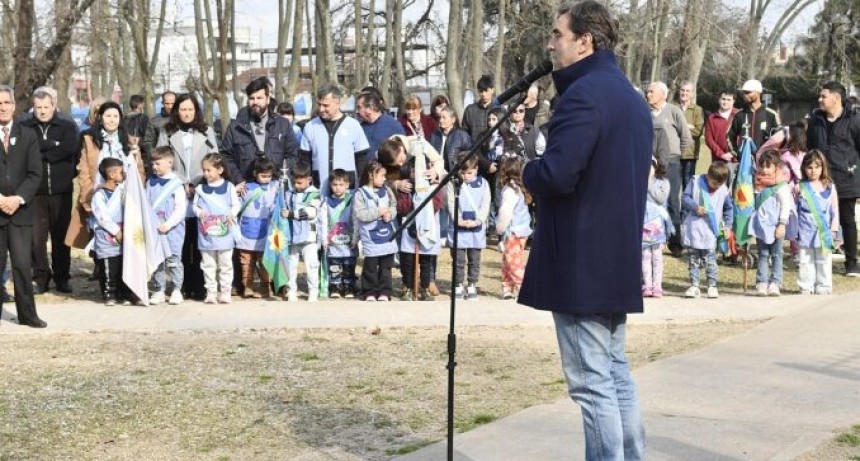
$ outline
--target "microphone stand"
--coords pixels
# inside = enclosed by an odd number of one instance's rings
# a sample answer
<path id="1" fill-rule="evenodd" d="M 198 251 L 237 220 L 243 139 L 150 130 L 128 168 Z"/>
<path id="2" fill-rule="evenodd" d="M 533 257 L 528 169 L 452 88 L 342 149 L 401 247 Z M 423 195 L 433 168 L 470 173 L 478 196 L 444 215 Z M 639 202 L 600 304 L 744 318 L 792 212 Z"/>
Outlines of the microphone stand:
<path id="1" fill-rule="evenodd" d="M 460 161 L 456 162 L 424 200 L 410 212 L 390 239 L 394 242 L 415 220 L 417 216 L 450 181 L 454 187 L 453 239 L 451 247 L 453 257 L 451 282 L 449 331 L 447 338 L 448 363 L 446 367 L 448 371 L 447 406 L 447 461 L 453 461 L 454 411 L 454 391 L 456 358 L 456 344 L 455 319 L 457 299 L 455 295 L 456 273 L 456 262 L 458 247 L 458 235 L 457 222 L 460 204 L 459 195 L 461 183 L 459 172 L 465 162 L 472 158 L 481 149 L 484 144 L 511 116 L 512 111 L 506 111 L 496 124 L 488 129 L 476 144 L 472 146 L 467 155 Z M 515 108 L 524 103 L 526 96 L 522 94 L 513 106 Z M 444 152 L 440 153 L 444 156 Z"/>

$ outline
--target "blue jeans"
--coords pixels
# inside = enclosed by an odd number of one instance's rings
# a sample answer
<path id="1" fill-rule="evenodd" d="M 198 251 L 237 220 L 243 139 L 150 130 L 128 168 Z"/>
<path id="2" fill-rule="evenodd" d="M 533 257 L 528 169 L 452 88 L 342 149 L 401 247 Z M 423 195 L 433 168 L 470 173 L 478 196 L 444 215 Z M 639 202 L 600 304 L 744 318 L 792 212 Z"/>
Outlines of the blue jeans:
<path id="1" fill-rule="evenodd" d="M 716 254 L 715 250 L 705 250 L 688 248 L 688 252 L 690 256 L 689 265 L 689 273 L 692 286 L 698 287 L 700 283 L 700 268 L 704 267 L 705 269 L 708 287 L 717 286 L 718 274 L 718 270 L 716 260 Z"/>
<path id="2" fill-rule="evenodd" d="M 765 284 L 772 283 L 781 286 L 783 278 L 783 239 L 776 239 L 773 243 L 769 244 L 764 243 L 761 239 L 757 239 L 757 245 L 759 254 L 757 263 L 756 284 Z"/>
<path id="3" fill-rule="evenodd" d="M 626 332 L 626 314 L 588 315 L 572 315 L 553 313 L 564 374 L 568 384 L 569 395 L 581 407 L 586 445 L 586 461 L 632 461 L 644 459 L 645 435 L 638 399 L 625 354 Z"/>
<path id="4" fill-rule="evenodd" d="M 680 159 L 681 175 L 681 181 L 682 179 L 681 189 L 683 195 L 683 191 L 689 183 L 695 172 L 697 161 L 696 159 Z"/>
<path id="5" fill-rule="evenodd" d="M 174 289 L 181 289 L 184 279 L 184 270 L 180 255 L 172 255 L 160 264 L 153 275 L 154 288 L 156 292 L 165 292 L 167 287 L 166 276 L 166 272 L 169 271 L 173 284 Z"/>
<path id="6" fill-rule="evenodd" d="M 667 203 L 667 207 L 673 224 L 675 228 L 675 232 L 670 238 L 668 243 L 670 249 L 681 247 L 680 231 L 681 217 L 681 198 L 683 191 L 681 164 L 680 157 L 669 157 L 667 165 L 667 178 L 670 184 L 670 192 Z"/>

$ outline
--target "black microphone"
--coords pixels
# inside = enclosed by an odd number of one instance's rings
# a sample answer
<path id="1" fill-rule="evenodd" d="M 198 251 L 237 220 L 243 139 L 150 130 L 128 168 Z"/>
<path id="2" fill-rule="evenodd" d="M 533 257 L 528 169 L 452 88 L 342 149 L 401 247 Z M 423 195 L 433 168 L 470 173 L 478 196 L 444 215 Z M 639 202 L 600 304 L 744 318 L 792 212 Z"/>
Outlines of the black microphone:
<path id="1" fill-rule="evenodd" d="M 528 89 L 535 81 L 548 74 L 552 71 L 553 66 L 551 60 L 546 60 L 528 74 L 522 79 L 493 100 L 496 105 L 500 105 L 511 99 L 518 94 Z"/>

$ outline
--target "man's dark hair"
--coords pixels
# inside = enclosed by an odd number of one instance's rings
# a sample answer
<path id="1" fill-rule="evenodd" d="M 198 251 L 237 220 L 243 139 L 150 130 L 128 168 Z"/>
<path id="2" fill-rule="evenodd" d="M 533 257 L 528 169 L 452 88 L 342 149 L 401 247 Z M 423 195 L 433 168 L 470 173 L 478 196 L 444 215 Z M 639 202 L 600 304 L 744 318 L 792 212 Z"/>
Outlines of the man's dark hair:
<path id="1" fill-rule="evenodd" d="M 109 170 L 113 168 L 118 168 L 122 169 L 124 166 L 123 161 L 117 158 L 107 157 L 102 160 L 98 167 L 99 173 L 103 179 L 107 180 L 108 169 Z"/>
<path id="2" fill-rule="evenodd" d="M 492 88 L 494 88 L 494 81 L 493 76 L 488 74 L 483 74 L 478 80 L 476 86 L 479 92 L 482 92 Z"/>
<path id="3" fill-rule="evenodd" d="M 265 90 L 265 93 L 268 97 L 269 93 L 269 81 L 267 77 L 260 77 L 253 80 L 246 86 L 245 92 L 247 96 L 249 96 L 261 90 Z"/>
<path id="4" fill-rule="evenodd" d="M 331 83 L 327 82 L 320 85 L 317 90 L 315 95 L 317 100 L 323 99 L 329 95 L 336 99 L 341 99 L 343 96 L 343 92 L 340 87 L 335 83 Z"/>
<path id="5" fill-rule="evenodd" d="M 145 100 L 143 96 L 138 94 L 133 94 L 129 99 L 129 106 L 132 111 L 136 110 L 143 104 Z"/>
<path id="6" fill-rule="evenodd" d="M 828 81 L 822 85 L 821 90 L 827 90 L 832 93 L 835 93 L 839 94 L 841 102 L 844 108 L 847 104 L 846 93 L 846 89 L 841 83 L 834 81 Z"/>
<path id="7" fill-rule="evenodd" d="M 569 15 L 569 26 L 575 37 L 579 37 L 585 34 L 591 34 L 594 51 L 605 49 L 613 52 L 618 41 L 618 24 L 604 5 L 593 0 L 586 0 L 581 2 L 576 1 L 568 2 L 560 7 L 558 11 L 558 16 Z"/>
<path id="8" fill-rule="evenodd" d="M 360 94 L 370 93 L 376 96 L 376 97 L 379 102 L 379 110 L 382 112 L 387 112 L 387 106 L 383 96 L 381 92 L 377 87 L 371 86 L 366 86 L 359 91 L 359 95 Z"/>
<path id="9" fill-rule="evenodd" d="M 292 168 L 289 172 L 292 179 L 298 179 L 310 177 L 312 176 L 312 169 L 310 164 L 304 160 L 300 160 L 294 164 Z"/>
<path id="10" fill-rule="evenodd" d="M 359 94 L 357 102 L 376 111 L 382 111 L 382 104 L 380 99 L 374 93 L 370 92 L 365 92 Z"/>

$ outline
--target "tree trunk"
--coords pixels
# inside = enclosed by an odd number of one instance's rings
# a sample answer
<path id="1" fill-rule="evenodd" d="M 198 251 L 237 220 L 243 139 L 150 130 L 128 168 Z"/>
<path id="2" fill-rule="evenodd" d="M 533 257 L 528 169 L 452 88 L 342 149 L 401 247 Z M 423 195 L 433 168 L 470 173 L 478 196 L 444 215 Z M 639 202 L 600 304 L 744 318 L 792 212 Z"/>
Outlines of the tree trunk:
<path id="1" fill-rule="evenodd" d="M 678 80 L 689 80 L 695 85 L 698 81 L 709 40 L 709 34 L 705 23 L 710 18 L 714 8 L 713 0 L 690 0 L 686 7 L 680 46 L 682 54 L 676 75 Z"/>
<path id="2" fill-rule="evenodd" d="M 367 41 L 369 45 L 370 51 L 375 68 L 375 72 L 373 74 L 373 80 L 369 83 L 378 88 L 380 85 L 380 75 L 379 68 L 380 64 L 379 57 L 379 43 L 376 37 L 376 23 L 377 17 L 375 8 L 376 4 L 376 0 L 369 0 L 369 7 Z M 366 70 L 368 75 L 370 75 L 370 69 L 369 66 Z"/>
<path id="3" fill-rule="evenodd" d="M 649 81 L 657 81 L 662 80 L 662 70 L 665 47 L 667 26 L 668 24 L 670 4 L 669 0 L 656 0 L 654 3 L 655 7 L 653 19 L 654 26 L 652 39 L 653 59 L 651 66 Z"/>
<path id="4" fill-rule="evenodd" d="M 467 79 L 468 85 L 473 85 L 480 77 L 483 73 L 483 49 L 484 37 L 483 33 L 484 13 L 482 0 L 470 0 L 469 17 L 469 30 L 468 34 L 470 47 L 468 53 L 470 57 L 468 67 Z"/>
<path id="5" fill-rule="evenodd" d="M 395 14 L 394 10 L 396 4 L 395 0 L 386 0 L 385 15 L 385 21 L 388 26 L 385 31 L 385 47 L 380 88 L 384 101 L 391 102 L 391 94 L 390 90 L 392 81 L 391 74 L 394 44 L 394 28 L 389 24 Z"/>
<path id="6" fill-rule="evenodd" d="M 405 54 L 404 54 L 402 33 L 403 27 L 402 15 L 403 5 L 403 0 L 394 0 L 394 12 L 393 21 L 389 24 L 389 28 L 393 29 L 394 47 L 393 54 L 396 59 L 396 69 L 394 86 L 395 92 L 391 100 L 392 105 L 399 108 L 404 106 L 406 88 L 405 67 Z"/>
<path id="7" fill-rule="evenodd" d="M 55 72 L 66 49 L 69 45 L 74 27 L 92 4 L 94 0 L 82 0 L 80 4 L 72 3 L 69 7 L 69 14 L 58 18 L 56 31 L 53 42 L 36 56 L 31 56 L 33 41 L 33 32 L 35 25 L 35 6 L 33 0 L 19 0 L 18 23 L 18 29 L 16 35 L 18 45 L 13 54 L 15 65 L 15 97 L 17 101 L 29 101 L 30 97 L 35 89 L 46 84 L 48 80 Z M 27 105 L 21 104 L 16 106 L 16 110 L 19 114 Z"/>
<path id="8" fill-rule="evenodd" d="M 362 19 L 363 15 L 362 0 L 354 0 L 353 4 L 354 12 L 354 40 L 355 44 L 354 63 L 354 85 L 356 90 L 359 90 L 368 84 L 368 80 L 366 76 L 367 60 L 363 44 L 364 40 L 363 28 L 364 26 Z M 371 15 L 371 20 L 374 18 Z"/>
<path id="9" fill-rule="evenodd" d="M 293 101 L 300 76 L 302 56 L 303 18 L 305 12 L 306 0 L 295 0 L 295 11 L 293 23 L 294 24 L 293 31 L 291 57 L 286 92 L 285 100 L 289 101 Z"/>
<path id="10" fill-rule="evenodd" d="M 284 62 L 287 42 L 292 21 L 294 0 L 278 0 L 280 24 L 278 35 L 277 55 L 276 59 L 275 70 L 274 95 L 276 100 L 284 100 L 284 93 L 286 89 L 284 82 Z"/>
<path id="11" fill-rule="evenodd" d="M 498 27 L 494 68 L 495 80 L 496 88 L 506 88 L 504 77 L 503 70 L 505 47 L 505 37 L 507 25 L 506 21 L 507 7 L 507 0 L 499 0 L 498 23 Z"/>
<path id="12" fill-rule="evenodd" d="M 317 51 L 317 55 L 318 65 L 320 69 L 320 77 L 324 80 L 333 83 L 338 83 L 337 72 L 335 61 L 334 44 L 332 38 L 331 11 L 330 0 L 316 0 L 317 23 L 318 25 L 316 33 Z M 322 65 L 320 67 L 320 61 L 322 61 Z"/>
<path id="13" fill-rule="evenodd" d="M 54 85 L 58 95 L 58 99 L 55 103 L 60 111 L 69 114 L 71 107 L 71 102 L 69 98 L 69 90 L 72 71 L 71 48 L 66 47 L 60 58 L 60 61 L 54 76 Z M 59 19 L 69 14 L 67 2 L 55 0 L 54 7 L 56 13 L 55 18 L 55 29 L 61 26 Z"/>
<path id="14" fill-rule="evenodd" d="M 462 117 L 463 109 L 463 86 L 459 59 L 461 44 L 462 22 L 462 4 L 463 0 L 450 0 L 448 27 L 448 38 L 446 60 L 446 77 L 448 88 L 448 95 L 453 109 L 458 114 L 458 118 Z"/>

